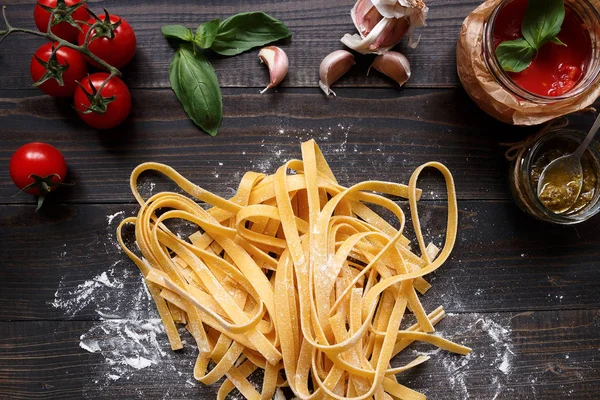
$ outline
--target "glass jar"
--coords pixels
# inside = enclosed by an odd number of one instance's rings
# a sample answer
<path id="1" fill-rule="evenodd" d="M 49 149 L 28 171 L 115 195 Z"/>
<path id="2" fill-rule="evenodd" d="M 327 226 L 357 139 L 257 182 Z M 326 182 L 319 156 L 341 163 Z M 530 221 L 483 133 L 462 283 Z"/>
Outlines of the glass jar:
<path id="1" fill-rule="evenodd" d="M 592 51 L 586 72 L 575 87 L 562 95 L 554 96 L 545 96 L 533 93 L 517 85 L 502 68 L 495 54 L 494 37 L 495 21 L 504 6 L 514 0 L 504 0 L 495 8 L 486 21 L 483 29 L 483 54 L 486 65 L 494 79 L 510 93 L 519 98 L 537 104 L 545 104 L 556 103 L 569 100 L 585 92 L 595 83 L 600 76 L 600 15 L 596 7 L 587 0 L 565 0 L 565 5 L 577 13 L 579 17 L 588 28 L 590 35 Z"/>
<path id="2" fill-rule="evenodd" d="M 593 172 L 594 181 L 588 178 L 587 192 L 589 200 L 583 207 L 561 214 L 557 214 L 547 209 L 537 197 L 537 181 L 541 167 L 538 163 L 541 157 L 556 149 L 561 151 L 565 154 L 573 152 L 586 136 L 585 132 L 571 129 L 557 128 L 537 136 L 521 149 L 513 161 L 510 171 L 510 184 L 513 195 L 520 208 L 529 214 L 543 221 L 564 225 L 569 225 L 582 222 L 592 217 L 600 212 L 600 145 L 594 140 L 583 155 L 584 165 L 590 178 Z"/>

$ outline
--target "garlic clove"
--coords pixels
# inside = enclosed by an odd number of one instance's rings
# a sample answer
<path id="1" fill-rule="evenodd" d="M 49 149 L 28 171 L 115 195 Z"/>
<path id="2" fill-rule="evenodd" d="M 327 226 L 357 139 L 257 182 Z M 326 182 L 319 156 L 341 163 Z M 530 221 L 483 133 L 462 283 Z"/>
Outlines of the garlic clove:
<path id="1" fill-rule="evenodd" d="M 414 31 L 418 28 L 426 26 L 426 21 L 429 9 L 426 5 L 423 0 L 372 0 L 374 6 L 384 18 L 407 18 L 409 21 L 409 28 L 407 34 L 409 41 L 409 46 L 412 48 L 416 48 L 420 38 L 419 36 L 414 37 Z"/>
<path id="2" fill-rule="evenodd" d="M 407 35 L 409 41 L 409 46 L 414 49 L 419 41 L 419 36 L 414 35 L 415 30 L 426 25 L 426 20 L 428 13 L 428 8 L 422 0 L 357 0 L 351 12 L 353 22 L 360 34 L 346 34 L 341 41 L 350 48 L 362 54 L 384 54 L 397 44 Z"/>
<path id="3" fill-rule="evenodd" d="M 392 48 L 390 47 L 383 47 L 379 44 L 375 44 L 384 32 L 389 29 L 388 26 L 395 24 L 395 19 L 391 18 L 382 18 L 367 36 L 363 38 L 358 34 L 346 34 L 341 40 L 346 46 L 362 54 L 369 54 L 373 53 L 378 54 L 383 54 Z"/>
<path id="4" fill-rule="evenodd" d="M 269 69 L 270 75 L 270 81 L 267 87 L 260 92 L 261 94 L 270 89 L 277 86 L 287 75 L 289 66 L 289 61 L 286 53 L 278 47 L 274 46 L 268 46 L 261 49 L 258 56 L 260 60 L 266 64 Z"/>
<path id="5" fill-rule="evenodd" d="M 378 11 L 371 0 L 358 0 L 351 11 L 351 16 L 356 28 L 362 37 L 366 37 L 382 18 L 381 14 Z"/>
<path id="6" fill-rule="evenodd" d="M 345 50 L 337 50 L 325 57 L 321 63 L 319 72 L 320 78 L 319 85 L 320 87 L 326 95 L 332 94 L 336 96 L 335 92 L 330 89 L 330 86 L 338 80 L 345 74 L 346 74 L 353 65 L 355 65 L 354 56 L 349 52 Z"/>
<path id="7" fill-rule="evenodd" d="M 410 29 L 410 23 L 408 18 L 403 18 L 397 19 L 395 18 L 390 20 L 386 27 L 382 31 L 380 35 L 370 44 L 369 49 L 375 51 L 381 48 L 391 48 L 401 41 Z"/>
<path id="8" fill-rule="evenodd" d="M 407 82 L 411 75 L 410 64 L 407 58 L 399 52 L 390 51 L 382 55 L 376 57 L 369 69 L 373 68 L 397 82 L 401 86 L 406 82 Z"/>

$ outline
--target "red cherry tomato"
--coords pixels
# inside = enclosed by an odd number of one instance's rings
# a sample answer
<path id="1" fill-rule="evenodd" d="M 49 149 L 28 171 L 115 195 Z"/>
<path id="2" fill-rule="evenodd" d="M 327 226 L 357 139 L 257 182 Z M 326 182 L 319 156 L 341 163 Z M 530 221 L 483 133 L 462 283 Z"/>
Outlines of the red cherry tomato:
<path id="1" fill-rule="evenodd" d="M 129 90 L 123 81 L 117 77 L 112 77 L 100 91 L 101 99 L 105 104 L 97 104 L 89 101 L 95 91 L 99 90 L 104 81 L 110 76 L 106 73 L 94 73 L 81 81 L 81 87 L 77 87 L 74 94 L 74 106 L 77 111 L 79 116 L 89 125 L 98 129 L 107 129 L 115 127 L 122 123 L 128 115 L 131 109 L 131 98 Z M 100 112 L 92 111 L 100 107 Z M 114 96 L 114 100 L 108 101 Z"/>
<path id="2" fill-rule="evenodd" d="M 57 3 L 57 0 L 39 0 L 34 10 L 34 17 L 37 28 L 42 32 L 47 32 L 50 15 L 51 14 L 40 6 L 40 5 L 52 8 L 56 7 Z M 63 21 L 51 27 L 51 31 L 59 37 L 75 44 L 80 31 L 76 27 L 71 25 L 67 22 Z M 73 21 L 86 21 L 89 19 L 89 15 L 86 3 L 70 14 Z M 65 0 L 65 6 L 70 7 L 82 2 L 82 0 Z"/>
<path id="3" fill-rule="evenodd" d="M 109 15 L 110 24 L 115 24 L 121 21 L 120 25 L 114 30 L 112 39 L 106 36 L 97 36 L 97 29 L 94 29 L 91 33 L 88 40 L 89 46 L 89 50 L 94 54 L 115 68 L 121 68 L 131 61 L 135 53 L 136 47 L 136 39 L 134 31 L 127 21 L 116 15 Z M 82 32 L 79 33 L 78 44 L 83 45 L 86 35 L 90 28 L 89 26 L 85 25 Z M 95 61 L 87 59 L 95 67 L 100 67 Z M 101 15 L 98 19 L 105 21 L 107 16 Z M 87 23 L 93 24 L 97 21 L 90 19 Z M 102 28 L 103 30 L 109 28 Z"/>
<path id="4" fill-rule="evenodd" d="M 64 158 L 61 152 L 57 149 L 49 144 L 37 142 L 31 142 L 20 147 L 12 156 L 9 163 L 9 172 L 12 180 L 19 189 L 23 189 L 36 182 L 36 180 L 32 175 L 42 178 L 48 178 L 45 186 L 40 182 L 24 190 L 28 193 L 37 196 L 53 190 L 57 187 L 49 184 L 48 186 L 47 182 L 58 183 L 63 182 L 67 171 L 67 166 Z"/>
<path id="5" fill-rule="evenodd" d="M 30 71 L 33 81 L 37 82 L 44 77 L 48 70 L 62 77 L 63 83 L 61 87 L 55 78 L 51 77 L 38 86 L 43 92 L 51 96 L 60 97 L 72 96 L 77 86 L 76 82 L 81 80 L 87 75 L 87 65 L 83 56 L 75 50 L 65 47 L 58 48 L 55 61 L 49 61 L 53 50 L 52 43 L 47 43 L 40 47 L 32 58 L 30 66 Z"/>

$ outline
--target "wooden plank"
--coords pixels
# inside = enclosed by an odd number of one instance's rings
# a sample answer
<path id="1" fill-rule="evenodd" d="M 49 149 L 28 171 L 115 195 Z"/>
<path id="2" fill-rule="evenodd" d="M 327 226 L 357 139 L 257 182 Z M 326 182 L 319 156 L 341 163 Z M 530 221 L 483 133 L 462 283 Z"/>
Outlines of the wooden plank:
<path id="1" fill-rule="evenodd" d="M 471 313 L 450 315 L 437 326 L 439 334 L 472 347 L 475 351 L 466 358 L 433 350 L 431 346 L 413 345 L 392 365 L 398 365 L 419 354 L 430 353 L 432 358 L 424 364 L 398 377 L 400 382 L 424 393 L 431 399 L 457 400 L 472 399 L 552 399 L 559 398 L 588 399 L 595 398 L 600 390 L 600 362 L 598 358 L 600 319 L 600 310 L 564 310 L 547 312 L 484 314 Z M 87 398 L 101 399 L 122 398 L 195 398 L 216 399 L 216 386 L 207 387 L 194 381 L 192 373 L 195 349 L 189 347 L 177 353 L 171 351 L 165 334 L 157 321 L 112 321 L 23 322 L 0 322 L 0 397 L 15 399 L 56 398 L 66 399 Z M 142 358 L 150 363 L 146 368 L 134 369 Z M 98 349 L 93 354 L 82 349 L 79 343 Z M 155 342 L 148 333 L 157 330 Z M 137 343 L 127 334 L 127 330 L 137 338 Z"/>
<path id="2" fill-rule="evenodd" d="M 4 206 L 0 223 L 0 259 L 2 263 L 0 285 L 0 320 L 135 318 L 156 318 L 155 308 L 148 296 L 136 267 L 119 249 L 115 239 L 115 228 L 122 219 L 135 213 L 137 207 L 130 205 L 49 205 L 35 215 L 31 206 Z M 482 202 L 460 201 L 460 230 L 457 243 L 451 259 L 436 273 L 428 277 L 434 287 L 422 298 L 427 311 L 442 305 L 450 312 L 489 312 L 600 308 L 600 283 L 597 278 L 600 243 L 596 230 L 598 218 L 576 227 L 557 227 L 535 221 L 527 217 L 510 202 Z M 445 222 L 445 206 L 438 202 L 424 202 L 419 209 L 426 238 L 441 247 Z M 194 231 L 183 226 L 182 233 Z"/>
<path id="3" fill-rule="evenodd" d="M 224 94 L 225 117 L 219 135 L 213 138 L 198 129 L 188 118 L 172 92 L 166 90 L 134 90 L 133 95 L 134 106 L 130 119 L 121 126 L 111 131 L 97 131 L 88 127 L 77 117 L 68 100 L 51 100 L 35 91 L 0 91 L 0 160 L 5 166 L 13 152 L 25 142 L 40 140 L 51 143 L 63 151 L 69 165 L 69 180 L 76 183 L 75 187 L 56 193 L 57 202 L 132 202 L 128 184 L 130 172 L 141 162 L 154 161 L 169 164 L 200 186 L 224 196 L 231 194 L 243 173 L 249 170 L 272 173 L 287 159 L 300 157 L 300 142 L 313 138 L 320 144 L 339 181 L 346 185 L 375 178 L 407 183 L 413 170 L 423 163 L 433 160 L 445 163 L 455 175 L 459 199 L 507 199 L 511 197 L 507 186 L 508 163 L 504 158 L 504 148 L 497 143 L 521 141 L 537 128 L 515 128 L 497 122 L 479 110 L 462 90 L 406 90 L 401 93 L 385 89 L 355 90 L 341 88 L 338 99 L 328 98 L 309 89 L 286 89 L 284 93 L 266 96 L 257 94 L 253 89 L 225 89 Z M 5 168 L 0 168 L 0 201 L 4 203 L 21 203 L 32 200 L 26 195 L 12 197 L 16 192 Z M 425 179 L 426 198 L 444 196 L 445 190 L 438 182 Z M 591 115 L 571 118 L 575 126 L 587 128 L 591 122 Z"/>
<path id="4" fill-rule="evenodd" d="M 253 89 L 226 89 L 224 95 L 225 117 L 219 135 L 213 138 L 201 131 L 189 120 L 171 90 L 134 90 L 133 109 L 129 121 L 112 131 L 95 131 L 80 121 L 68 100 L 51 100 L 35 91 L 0 91 L 0 162 L 6 165 L 13 152 L 25 142 L 40 140 L 53 144 L 63 151 L 69 165 L 69 180 L 76 183 L 75 187 L 55 193 L 58 202 L 132 202 L 127 182 L 132 169 L 142 162 L 153 161 L 169 164 L 202 187 L 225 196 L 231 194 L 243 173 L 248 170 L 272 173 L 287 159 L 300 157 L 300 142 L 313 138 L 320 144 L 338 179 L 345 185 L 375 178 L 407 183 L 413 170 L 424 162 L 435 160 L 445 163 L 454 174 L 460 199 L 508 199 L 510 195 L 507 184 L 508 164 L 498 143 L 521 140 L 536 129 L 513 128 L 497 122 L 480 111 L 461 90 L 407 90 L 400 92 L 384 89 L 361 90 L 341 89 L 338 98 L 328 98 L 310 89 L 286 89 L 284 93 L 266 96 L 257 94 Z M 0 201 L 4 203 L 21 203 L 32 200 L 26 195 L 12 197 L 16 192 L 5 168 L 0 168 Z M 445 189 L 436 182 L 424 180 L 425 197 L 444 196 Z M 590 123 L 590 116 L 582 119 L 586 126 Z"/>
<path id="5" fill-rule="evenodd" d="M 130 66 L 124 69 L 126 83 L 135 88 L 169 87 L 168 68 L 173 51 L 161 34 L 160 26 L 171 24 L 183 24 L 195 28 L 199 23 L 215 18 L 225 18 L 235 13 L 249 11 L 265 11 L 284 21 L 295 34 L 291 43 L 282 46 L 291 58 L 289 75 L 282 85 L 286 87 L 318 87 L 318 70 L 321 60 L 332 51 L 344 48 L 340 40 L 344 33 L 356 33 L 350 17 L 350 10 L 355 0 L 340 0 L 325 2 L 318 0 L 264 0 L 257 3 L 238 0 L 223 2 L 216 0 L 198 2 L 194 0 L 181 0 L 177 2 L 162 0 L 152 2 L 107 0 L 100 3 L 90 3 L 90 7 L 97 12 L 104 8 L 125 18 L 134 28 L 137 38 L 137 54 Z M 480 3 L 466 0 L 431 0 L 427 2 L 430 8 L 428 27 L 420 30 L 421 40 L 418 49 L 410 49 L 404 41 L 398 48 L 411 60 L 413 76 L 406 87 L 458 87 L 459 83 L 455 71 L 455 47 L 462 20 Z M 43 39 L 28 35 L 15 36 L 4 42 L 0 48 L 0 88 L 7 89 L 29 88 L 31 84 L 28 68 L 34 51 L 43 43 Z M 264 87 L 268 81 L 268 72 L 258 61 L 256 49 L 242 55 L 226 58 L 216 56 L 211 57 L 222 87 Z M 372 56 L 357 58 L 358 64 L 337 86 L 365 86 L 394 87 L 392 82 L 376 73 L 366 76 Z M 8 16 L 13 26 L 35 29 L 32 17 L 34 3 L 17 0 L 7 0 Z"/>

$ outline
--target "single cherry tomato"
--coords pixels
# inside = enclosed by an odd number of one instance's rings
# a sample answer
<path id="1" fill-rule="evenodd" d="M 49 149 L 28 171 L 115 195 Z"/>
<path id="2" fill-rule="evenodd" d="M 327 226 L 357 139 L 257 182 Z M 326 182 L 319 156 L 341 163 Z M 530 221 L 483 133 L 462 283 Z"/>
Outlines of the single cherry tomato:
<path id="1" fill-rule="evenodd" d="M 74 106 L 81 118 L 89 125 L 98 129 L 107 129 L 115 127 L 122 123 L 128 115 L 131 109 L 131 98 L 130 93 L 125 83 L 117 77 L 112 77 L 101 90 L 100 89 L 105 80 L 110 76 L 106 73 L 94 73 L 81 81 L 81 85 L 75 90 L 74 97 Z M 96 98 L 95 93 L 100 91 L 100 98 Z"/>
<path id="2" fill-rule="evenodd" d="M 52 57 L 53 49 L 57 44 L 48 43 L 43 45 L 37 50 L 32 58 L 30 66 L 30 73 L 35 85 L 39 87 L 43 92 L 51 96 L 60 97 L 72 96 L 77 86 L 76 82 L 81 80 L 87 75 L 87 65 L 83 56 L 75 50 L 65 47 L 60 47 L 56 52 L 54 57 Z"/>
<path id="3" fill-rule="evenodd" d="M 105 14 L 98 17 L 103 23 L 99 26 L 93 29 L 88 38 L 89 49 L 92 53 L 112 66 L 116 68 L 121 68 L 131 61 L 135 53 L 136 47 L 136 39 L 134 31 L 127 21 L 116 15 Z M 78 44 L 83 45 L 90 26 L 85 25 L 82 32 L 79 33 Z M 92 60 L 88 59 L 89 62 L 96 67 L 101 68 L 98 64 Z M 92 25 L 97 22 L 93 17 L 87 22 Z"/>
<path id="4" fill-rule="evenodd" d="M 51 27 L 51 32 L 63 39 L 73 43 L 77 41 L 78 35 L 80 31 L 77 27 L 70 23 L 76 23 L 80 26 L 79 21 L 86 22 L 89 18 L 88 8 L 85 3 L 81 5 L 82 0 L 65 0 L 65 4 L 59 6 L 60 13 L 56 14 L 53 21 L 61 21 Z M 37 4 L 34 10 L 34 17 L 37 28 L 42 32 L 47 32 L 50 16 L 50 12 L 45 8 L 53 8 L 57 7 L 57 0 L 38 0 Z"/>
<path id="5" fill-rule="evenodd" d="M 9 172 L 12 180 L 18 188 L 34 196 L 39 196 L 37 210 L 41 207 L 45 195 L 57 188 L 55 187 L 67 185 L 63 183 L 67 172 L 67 166 L 64 158 L 61 152 L 54 147 L 46 143 L 36 142 L 32 142 L 24 145 L 15 151 L 10 160 L 9 165 Z"/>

